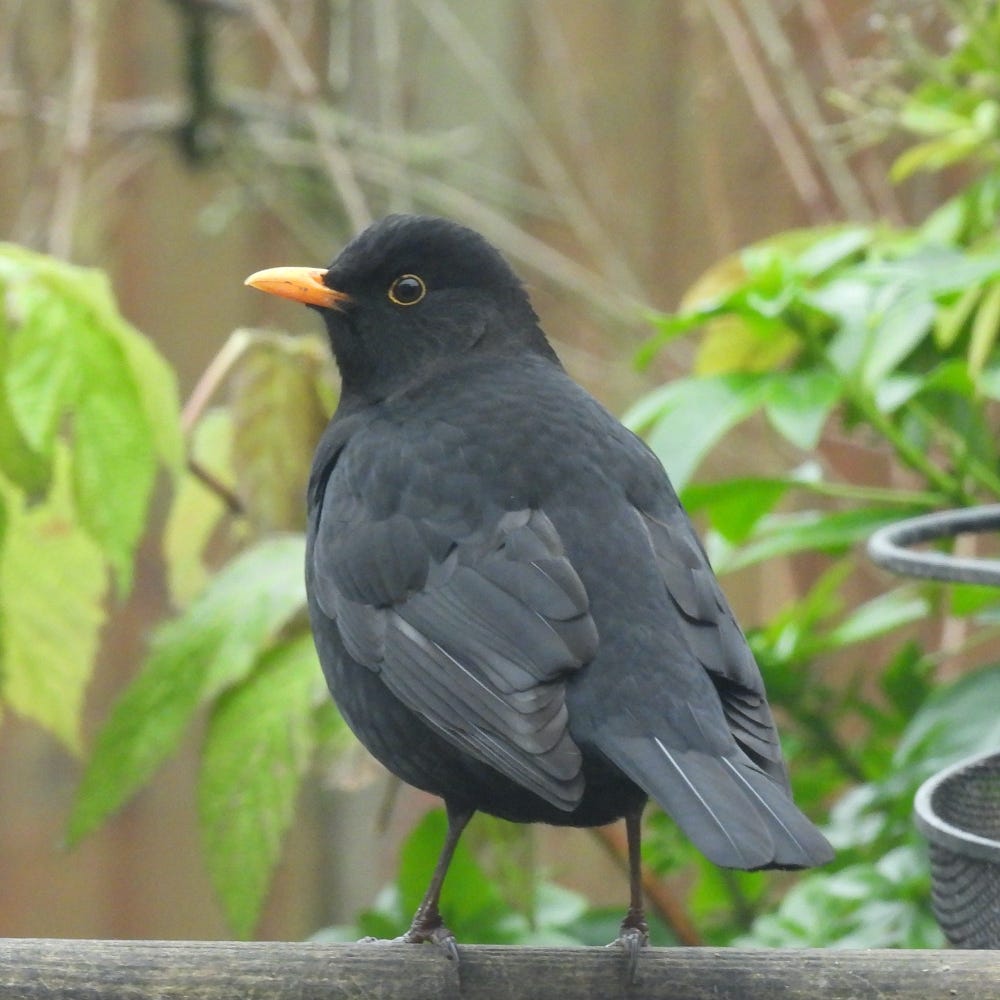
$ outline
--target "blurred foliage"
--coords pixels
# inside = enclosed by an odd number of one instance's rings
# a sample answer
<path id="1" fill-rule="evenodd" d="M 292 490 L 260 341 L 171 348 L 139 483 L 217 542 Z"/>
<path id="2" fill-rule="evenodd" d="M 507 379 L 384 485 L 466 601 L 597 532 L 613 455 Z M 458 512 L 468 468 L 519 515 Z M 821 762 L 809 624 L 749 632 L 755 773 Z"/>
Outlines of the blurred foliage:
<path id="1" fill-rule="evenodd" d="M 644 861 L 660 875 L 683 873 L 687 906 L 705 940 L 718 943 L 919 947 L 941 943 L 929 911 L 927 861 L 909 820 L 913 794 L 922 779 L 960 756 L 997 745 L 1000 667 L 982 662 L 967 676 L 944 684 L 921 623 L 961 619 L 969 655 L 997 628 L 997 600 L 982 590 L 903 581 L 856 607 L 842 595 L 865 563 L 858 546 L 876 527 L 913 513 L 1000 498 L 996 425 L 1000 385 L 1000 276 L 998 131 L 1000 8 L 997 4 L 953 3 L 946 49 L 904 61 L 902 78 L 866 93 L 859 117 L 876 109 L 883 131 L 910 137 L 892 172 L 896 179 L 946 167 L 969 172 L 964 188 L 914 228 L 848 225 L 782 233 L 717 264 L 689 291 L 678 314 L 653 317 L 655 332 L 639 359 L 647 365 L 672 339 L 699 332 L 695 374 L 650 393 L 626 417 L 661 454 L 687 506 L 708 525 L 708 547 L 720 573 L 781 557 L 808 556 L 821 570 L 806 591 L 749 635 L 783 725 L 798 800 L 817 817 L 832 807 L 828 831 L 840 854 L 828 869 L 799 878 L 719 871 L 703 860 L 661 813 L 649 815 Z M 312 445 L 333 405 L 324 344 L 257 331 L 235 333 L 180 416 L 172 374 L 148 343 L 121 319 L 101 276 L 14 248 L 0 250 L 0 373 L 0 695 L 4 704 L 36 721 L 77 751 L 83 693 L 94 663 L 109 582 L 126 594 L 158 467 L 167 471 L 175 488 L 162 539 L 174 617 L 156 630 L 144 668 L 122 694 L 94 742 L 68 828 L 71 843 L 95 829 L 142 787 L 197 720 L 205 725 L 198 796 L 206 860 L 230 923 L 239 935 L 251 934 L 310 762 L 341 751 L 349 739 L 324 690 L 304 615 L 302 496 Z M 522 838 L 500 836 L 498 822 L 479 817 L 456 855 L 445 893 L 446 918 L 461 939 L 518 943 L 602 943 L 614 937 L 621 911 L 595 910 L 521 861 Z M 425 816 L 405 844 L 396 880 L 357 924 L 328 934 L 397 936 L 406 928 L 443 838 L 443 817 Z M 789 466 L 706 483 L 694 478 L 706 456 L 729 435 L 760 418 L 785 445 Z M 827 454 L 831 440 L 861 443 L 879 461 L 878 479 L 848 480 Z M 845 684 L 824 677 L 831 659 L 871 663 L 871 640 L 890 653 Z M 219 139 L 192 117 L 191 155 L 215 156 Z M 337 145 L 313 122 L 321 140 L 305 160 L 311 165 Z M 656 925 L 654 941 L 674 940 L 666 926 Z M 573 270 L 567 286 L 588 284 Z"/>
<path id="2" fill-rule="evenodd" d="M 0 594 L 0 702 L 41 724 L 73 752 L 80 752 L 80 717 L 84 691 L 93 669 L 104 613 L 103 596 L 113 576 L 119 595 L 130 589 L 134 552 L 146 520 L 157 468 L 163 465 L 174 478 L 179 474 L 183 450 L 173 374 L 149 343 L 118 314 L 105 276 L 9 245 L 0 245 Z"/>
<path id="3" fill-rule="evenodd" d="M 882 89 L 882 121 L 892 120 L 898 133 L 917 137 L 894 162 L 893 179 L 961 164 L 971 174 L 967 184 L 915 228 L 847 225 L 780 233 L 713 266 L 688 292 L 678 313 L 655 318 L 656 333 L 639 354 L 643 365 L 675 337 L 699 330 L 694 374 L 648 394 L 625 418 L 662 456 L 687 506 L 708 524 L 707 545 L 717 572 L 736 570 L 777 556 L 822 555 L 825 568 L 808 590 L 749 635 L 773 703 L 788 720 L 783 729 L 798 799 L 809 810 L 835 801 L 827 831 L 839 852 L 831 867 L 804 876 L 776 908 L 759 875 L 718 873 L 660 820 L 652 821 L 646 859 L 664 875 L 685 864 L 700 871 L 690 902 L 711 941 L 776 946 L 929 947 L 943 942 L 930 910 L 928 859 L 911 822 L 912 799 L 921 781 L 960 757 L 1000 747 L 995 708 L 999 668 L 980 652 L 996 634 L 998 598 L 990 589 L 902 581 L 855 608 L 843 596 L 852 577 L 870 572 L 860 544 L 877 526 L 929 510 L 1000 501 L 997 446 L 1000 391 L 1000 276 L 998 128 L 1000 5 L 957 3 L 946 53 L 931 56 L 922 46 L 905 68 L 923 72 L 908 89 Z M 705 483 L 692 478 L 718 441 L 760 417 L 785 444 L 788 468 Z M 961 620 L 963 646 L 935 653 L 919 623 Z M 869 461 L 853 465 L 854 480 L 827 453 L 828 442 L 865 449 Z M 956 682 L 937 677 L 944 655 L 980 665 Z M 847 684 L 823 679 L 830 662 L 864 662 Z M 881 665 L 857 646 L 875 638 L 890 653 Z"/>

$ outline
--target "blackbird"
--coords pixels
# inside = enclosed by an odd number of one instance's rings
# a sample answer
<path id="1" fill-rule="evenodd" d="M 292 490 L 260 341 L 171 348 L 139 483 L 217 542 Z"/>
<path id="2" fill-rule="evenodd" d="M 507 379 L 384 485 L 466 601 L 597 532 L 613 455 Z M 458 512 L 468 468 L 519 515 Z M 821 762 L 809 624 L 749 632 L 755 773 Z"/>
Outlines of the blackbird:
<path id="1" fill-rule="evenodd" d="M 640 888 L 640 816 L 649 797 L 662 807 L 710 860 L 729 869 L 803 868 L 830 860 L 830 845 L 794 804 L 761 674 L 665 471 L 650 449 L 568 376 L 543 333 L 523 285 L 498 251 L 478 233 L 445 219 L 396 214 L 373 224 L 348 244 L 328 268 L 273 268 L 253 274 L 245 283 L 320 311 L 343 380 L 339 405 L 318 446 L 309 483 L 306 579 L 312 630 L 326 680 L 344 719 L 371 753 L 402 780 L 444 798 L 449 831 L 427 892 L 403 941 L 433 941 L 457 958 L 456 942 L 438 912 L 442 884 L 461 832 L 477 809 L 516 822 L 588 827 L 626 819 L 632 894 L 618 941 L 627 950 L 631 974 L 648 936 Z"/>

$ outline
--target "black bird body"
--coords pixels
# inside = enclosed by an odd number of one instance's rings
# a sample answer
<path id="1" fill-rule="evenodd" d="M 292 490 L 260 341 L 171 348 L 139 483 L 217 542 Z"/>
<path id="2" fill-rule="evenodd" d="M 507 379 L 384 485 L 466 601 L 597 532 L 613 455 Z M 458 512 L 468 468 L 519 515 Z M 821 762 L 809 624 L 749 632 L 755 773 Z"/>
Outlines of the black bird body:
<path id="1" fill-rule="evenodd" d="M 308 497 L 307 585 L 313 630 L 327 682 L 348 724 L 373 754 L 404 781 L 444 797 L 450 812 L 466 817 L 477 809 L 515 821 L 579 826 L 602 825 L 623 816 L 637 819 L 648 796 L 657 800 L 713 862 L 736 868 L 803 867 L 828 860 L 830 847 L 793 803 L 760 673 L 667 476 L 651 451 L 566 374 L 546 341 L 518 279 L 495 250 L 478 235 L 447 221 L 405 216 L 386 219 L 356 238 L 320 278 L 319 292 L 286 294 L 320 306 L 342 374 L 342 400 L 316 452 Z"/>

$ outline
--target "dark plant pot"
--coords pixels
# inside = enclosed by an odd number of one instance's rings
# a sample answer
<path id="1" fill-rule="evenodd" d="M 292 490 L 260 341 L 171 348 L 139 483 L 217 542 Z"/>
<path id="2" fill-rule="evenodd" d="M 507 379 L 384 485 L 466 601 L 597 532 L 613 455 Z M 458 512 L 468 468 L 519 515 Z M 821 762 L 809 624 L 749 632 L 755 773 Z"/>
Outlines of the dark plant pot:
<path id="1" fill-rule="evenodd" d="M 932 881 L 932 902 L 936 918 L 949 941 L 957 947 L 976 949 L 1000 949 L 1000 750 L 968 759 L 937 773 L 919 788 L 914 804 L 916 824 L 929 843 Z M 966 533 L 1000 530 L 1000 504 L 915 517 L 877 531 L 869 541 L 868 553 L 875 562 L 894 573 L 917 577 L 1000 586 L 1000 560 L 958 557 L 942 552 L 911 552 L 905 547 Z"/>
<path id="2" fill-rule="evenodd" d="M 921 785 L 915 799 L 915 819 L 918 827 L 929 842 L 932 877 L 932 902 L 937 920 L 949 941 L 957 947 L 979 949 L 1000 949 L 1000 751 L 971 758 L 938 773 Z"/>

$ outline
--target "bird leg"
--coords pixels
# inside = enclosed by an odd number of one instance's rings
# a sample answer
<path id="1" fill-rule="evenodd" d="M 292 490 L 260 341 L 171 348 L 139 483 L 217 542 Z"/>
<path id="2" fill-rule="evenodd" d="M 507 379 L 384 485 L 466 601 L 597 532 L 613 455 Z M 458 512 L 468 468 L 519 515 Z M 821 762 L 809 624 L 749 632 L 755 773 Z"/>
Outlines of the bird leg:
<path id="1" fill-rule="evenodd" d="M 399 940 L 406 943 L 432 942 L 442 950 L 448 958 L 457 962 L 459 957 L 455 936 L 444 924 L 438 908 L 442 886 L 460 837 L 475 810 L 470 809 L 459 809 L 446 802 L 448 828 L 446 837 L 428 888 L 414 916 L 409 929 Z"/>
<path id="2" fill-rule="evenodd" d="M 627 981 L 631 984 L 635 983 L 640 952 L 649 942 L 648 928 L 643 907 L 641 876 L 641 810 L 625 815 L 628 848 L 630 883 L 630 903 L 628 911 L 620 926 L 619 937 L 611 944 L 620 946 L 625 950 L 627 958 Z"/>

